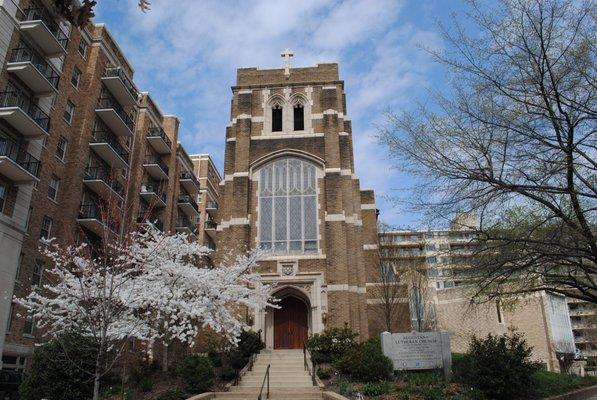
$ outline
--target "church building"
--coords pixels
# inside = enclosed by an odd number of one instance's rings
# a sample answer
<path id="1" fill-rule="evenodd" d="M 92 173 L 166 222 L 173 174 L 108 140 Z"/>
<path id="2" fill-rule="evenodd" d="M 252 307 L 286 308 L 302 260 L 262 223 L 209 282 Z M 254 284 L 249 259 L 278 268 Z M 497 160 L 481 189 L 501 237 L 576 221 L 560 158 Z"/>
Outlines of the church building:
<path id="1" fill-rule="evenodd" d="M 348 326 L 365 339 L 381 330 L 370 326 L 367 293 L 367 277 L 375 276 L 379 263 L 374 191 L 362 189 L 354 168 L 353 139 L 350 119 L 347 114 L 344 83 L 339 77 L 338 64 L 320 64 L 313 67 L 291 68 L 288 61 L 291 54 L 288 50 L 281 55 L 285 58 L 285 68 L 264 70 L 256 68 L 238 68 L 236 85 L 232 87 L 231 116 L 226 131 L 224 176 L 220 184 L 220 206 L 218 217 L 216 257 L 220 259 L 252 249 L 261 248 L 269 251 L 259 267 L 264 282 L 273 284 L 272 295 L 279 300 L 279 309 L 249 310 L 247 319 L 255 331 L 260 331 L 267 348 L 301 348 L 307 336 L 330 328 Z"/>

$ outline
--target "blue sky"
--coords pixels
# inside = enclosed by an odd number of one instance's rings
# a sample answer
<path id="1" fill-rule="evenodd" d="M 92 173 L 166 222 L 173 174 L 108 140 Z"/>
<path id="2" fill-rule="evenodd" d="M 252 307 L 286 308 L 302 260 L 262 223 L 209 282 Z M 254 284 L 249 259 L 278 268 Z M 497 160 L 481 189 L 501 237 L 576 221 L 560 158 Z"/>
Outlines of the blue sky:
<path id="1" fill-rule="evenodd" d="M 164 113 L 177 115 L 181 121 L 179 139 L 190 153 L 210 153 L 221 171 L 223 165 L 225 128 L 229 119 L 231 87 L 234 83 L 236 67 L 278 68 L 282 66 L 281 51 L 288 47 L 294 51 L 293 66 L 310 66 L 322 62 L 339 62 L 341 78 L 345 81 L 348 113 L 352 120 L 356 172 L 363 188 L 375 189 L 381 220 L 395 226 L 421 226 L 420 217 L 391 202 L 386 198 L 400 194 L 411 186 L 413 179 L 393 169 L 392 162 L 374 137 L 376 124 L 382 123 L 384 110 L 404 111 L 429 101 L 429 89 L 441 90 L 447 86 L 445 71 L 434 63 L 420 47 L 442 48 L 443 44 L 435 21 L 446 21 L 452 12 L 460 13 L 463 6 L 461 0 L 395 1 L 389 0 L 206 1 L 200 0 L 151 0 L 152 8 L 146 15 L 137 8 L 137 0 L 99 0 L 94 21 L 106 23 L 135 69 L 134 81 L 142 91 L 149 91 Z"/>

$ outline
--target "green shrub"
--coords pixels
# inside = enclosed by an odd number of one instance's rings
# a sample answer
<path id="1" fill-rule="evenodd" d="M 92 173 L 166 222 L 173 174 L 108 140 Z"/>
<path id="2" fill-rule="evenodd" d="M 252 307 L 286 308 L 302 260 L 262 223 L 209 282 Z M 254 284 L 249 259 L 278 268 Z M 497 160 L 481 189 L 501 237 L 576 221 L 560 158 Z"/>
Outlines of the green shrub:
<path id="1" fill-rule="evenodd" d="M 585 376 L 587 377 L 582 377 L 575 375 L 549 372 L 544 370 L 539 370 L 534 373 L 532 377 L 532 395 L 535 397 L 540 398 L 552 396 L 568 392 L 584 386 L 597 384 L 597 377 Z"/>
<path id="2" fill-rule="evenodd" d="M 195 393 L 202 393 L 208 390 L 211 385 L 212 385 L 214 376 L 214 370 L 209 358 L 203 356 L 193 355 L 185 358 L 178 366 L 176 370 L 177 374 L 184 382 L 188 391 Z"/>
<path id="3" fill-rule="evenodd" d="M 93 372 L 95 367 L 96 349 L 93 340 L 76 333 L 68 333 L 35 348 L 33 355 L 32 365 L 19 388 L 21 400 L 37 400 L 41 399 L 54 400 L 78 400 L 92 397 L 93 379 L 86 371 Z"/>
<path id="4" fill-rule="evenodd" d="M 188 397 L 184 392 L 179 389 L 170 389 L 160 394 L 155 400 L 184 400 Z"/>
<path id="5" fill-rule="evenodd" d="M 349 398 L 352 397 L 353 391 L 352 385 L 348 380 L 344 379 L 340 379 L 338 382 L 338 393 Z"/>
<path id="6" fill-rule="evenodd" d="M 259 353 L 265 346 L 261 340 L 259 332 L 247 331 L 243 331 L 239 338 L 238 346 L 238 350 L 243 356 L 247 358 L 251 356 L 252 354 Z"/>
<path id="7" fill-rule="evenodd" d="M 391 360 L 383 354 L 379 342 L 369 341 L 349 348 L 336 364 L 336 367 L 345 374 L 350 375 L 353 379 L 364 382 L 371 382 L 388 380 L 392 376 L 393 368 Z"/>
<path id="8" fill-rule="evenodd" d="M 244 356 L 240 351 L 234 351 L 229 354 L 228 362 L 229 366 L 237 370 L 241 369 L 248 363 L 249 357 Z"/>
<path id="9" fill-rule="evenodd" d="M 317 369 L 317 375 L 320 379 L 325 380 L 330 379 L 332 375 L 333 371 L 331 368 L 321 368 L 321 367 Z"/>
<path id="10" fill-rule="evenodd" d="M 458 360 L 455 370 L 455 378 L 483 392 L 488 398 L 498 400 L 508 400 L 520 398 L 527 398 L 532 384 L 532 375 L 538 369 L 537 364 L 530 361 L 532 349 L 526 342 L 520 334 L 513 331 L 505 335 L 495 335 L 489 334 L 486 338 L 480 339 L 473 337 L 469 347 L 469 351 L 463 358 Z"/>
<path id="11" fill-rule="evenodd" d="M 307 342 L 307 346 L 312 356 L 312 361 L 317 364 L 334 362 L 344 355 L 347 350 L 358 344 L 356 340 L 357 334 L 346 326 L 343 329 L 337 328 L 324 331 L 322 334 L 315 334 L 310 337 Z"/>
<path id="12" fill-rule="evenodd" d="M 222 380 L 227 381 L 232 381 L 237 375 L 237 371 L 228 365 L 227 367 L 225 367 L 221 370 L 219 375 Z"/>
<path id="13" fill-rule="evenodd" d="M 389 393 L 390 389 L 389 383 L 385 382 L 379 382 L 377 383 L 366 383 L 362 388 L 362 392 L 364 395 L 371 396 L 379 396 L 383 394 Z"/>
<path id="14" fill-rule="evenodd" d="M 222 357 L 221 353 L 217 352 L 217 351 L 212 349 L 208 352 L 208 356 L 211 362 L 214 367 L 218 368 L 222 366 Z"/>

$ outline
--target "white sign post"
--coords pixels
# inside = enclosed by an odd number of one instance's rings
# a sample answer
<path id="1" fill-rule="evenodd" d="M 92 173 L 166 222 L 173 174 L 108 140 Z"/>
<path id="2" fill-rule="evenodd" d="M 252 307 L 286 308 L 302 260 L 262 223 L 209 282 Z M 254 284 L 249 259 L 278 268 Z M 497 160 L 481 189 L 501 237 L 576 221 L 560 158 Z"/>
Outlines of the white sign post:
<path id="1" fill-rule="evenodd" d="M 449 333 L 445 331 L 439 332 L 422 332 L 396 333 L 382 332 L 381 337 L 382 352 L 392 361 L 395 370 L 416 370 L 437 369 L 442 368 L 446 379 L 450 379 L 451 367 L 451 357 Z"/>

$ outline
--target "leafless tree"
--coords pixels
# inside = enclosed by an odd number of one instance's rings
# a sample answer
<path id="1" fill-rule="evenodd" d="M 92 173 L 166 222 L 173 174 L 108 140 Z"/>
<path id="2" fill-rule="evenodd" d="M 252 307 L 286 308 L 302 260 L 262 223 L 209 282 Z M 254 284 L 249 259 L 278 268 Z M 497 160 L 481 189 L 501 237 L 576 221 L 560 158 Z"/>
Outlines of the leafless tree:
<path id="1" fill-rule="evenodd" d="M 597 5 L 592 1 L 552 0 L 502 0 L 491 7 L 471 0 L 466 20 L 474 22 L 475 33 L 455 20 L 452 28 L 441 27 L 447 48 L 441 51 L 429 50 L 436 60 L 449 70 L 451 94 L 436 94 L 433 106 L 422 106 L 415 112 L 387 114 L 387 124 L 379 128 L 379 138 L 387 147 L 401 169 L 419 177 L 410 205 L 435 217 L 444 217 L 458 211 L 475 212 L 479 218 L 479 226 L 473 226 L 479 243 L 468 272 L 476 284 L 475 300 L 490 300 L 498 297 L 515 296 L 543 290 L 597 303 L 597 224 L 597 127 L 595 58 L 597 38 Z"/>
<path id="2" fill-rule="evenodd" d="M 427 269 L 424 267 L 418 267 L 412 266 L 406 268 L 403 272 L 403 280 L 407 283 L 409 290 L 409 305 L 411 317 L 411 328 L 416 331 L 422 332 L 435 330 L 436 326 L 435 309 L 433 301 L 431 299 L 431 292 L 427 275 Z"/>
<path id="3" fill-rule="evenodd" d="M 97 5 L 97 0 L 53 0 L 54 11 L 63 18 L 75 26 L 82 28 L 89 24 L 91 20 L 95 15 L 93 8 Z M 141 11 L 145 13 L 151 9 L 151 4 L 149 0 L 138 0 L 138 6 Z"/>

